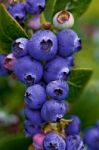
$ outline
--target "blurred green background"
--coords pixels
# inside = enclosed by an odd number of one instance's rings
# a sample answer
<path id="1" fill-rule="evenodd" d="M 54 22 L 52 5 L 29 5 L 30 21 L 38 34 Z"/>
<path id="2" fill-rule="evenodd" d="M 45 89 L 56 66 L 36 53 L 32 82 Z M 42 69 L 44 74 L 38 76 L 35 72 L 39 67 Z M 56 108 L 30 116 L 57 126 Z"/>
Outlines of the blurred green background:
<path id="1" fill-rule="evenodd" d="M 80 98 L 78 102 L 75 103 L 73 109 L 72 108 L 72 113 L 74 113 L 78 115 L 81 118 L 82 122 L 82 128 L 95 124 L 95 123 L 99 118 L 99 9 L 98 0 L 93 0 L 89 8 L 85 14 L 79 19 L 75 26 L 75 28 L 82 38 L 83 47 L 82 51 L 75 56 L 76 58 L 76 66 L 78 66 L 88 68 L 92 68 L 93 70 L 93 74 L 89 82 Z"/>
<path id="2" fill-rule="evenodd" d="M 85 89 L 79 100 L 76 101 L 76 97 L 74 97 L 75 101 L 71 106 L 69 113 L 78 115 L 81 119 L 82 123 L 82 129 L 84 129 L 88 126 L 95 124 L 96 120 L 98 120 L 99 118 L 99 4 L 98 6 L 99 1 L 97 0 L 93 0 L 87 12 L 77 21 L 76 22 L 74 28 L 78 33 L 82 39 L 83 49 L 79 53 L 75 55 L 75 63 L 77 67 L 88 68 L 92 68 L 94 72 L 93 73 L 92 77 Z M 23 134 L 22 122 L 24 118 L 23 111 L 24 107 L 23 94 L 24 96 L 25 87 L 15 80 L 10 77 L 6 79 L 0 78 L 0 137 L 3 137 L 8 134 L 19 134 L 19 133 Z"/>

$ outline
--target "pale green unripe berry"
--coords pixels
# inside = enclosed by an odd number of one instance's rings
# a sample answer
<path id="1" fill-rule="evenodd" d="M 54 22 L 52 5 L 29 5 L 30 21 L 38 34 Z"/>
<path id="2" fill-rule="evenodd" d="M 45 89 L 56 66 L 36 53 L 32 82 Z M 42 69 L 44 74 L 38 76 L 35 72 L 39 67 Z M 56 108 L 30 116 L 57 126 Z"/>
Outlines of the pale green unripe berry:
<path id="1" fill-rule="evenodd" d="M 71 28 L 74 24 L 74 18 L 72 14 L 73 13 L 68 12 L 70 11 L 62 10 L 64 11 L 61 11 L 57 13 L 56 14 L 53 19 L 53 23 L 54 27 L 60 30 L 63 29 L 67 28 Z"/>

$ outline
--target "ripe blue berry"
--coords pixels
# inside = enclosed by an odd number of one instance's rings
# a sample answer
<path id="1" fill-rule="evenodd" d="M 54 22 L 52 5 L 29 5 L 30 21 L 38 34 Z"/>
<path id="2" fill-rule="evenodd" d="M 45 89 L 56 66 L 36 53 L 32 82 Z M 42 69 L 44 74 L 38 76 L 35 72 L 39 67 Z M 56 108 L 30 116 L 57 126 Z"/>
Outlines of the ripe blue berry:
<path id="1" fill-rule="evenodd" d="M 86 145 L 88 145 L 89 148 L 93 150 L 99 150 L 99 129 L 96 127 L 90 127 L 92 128 L 88 128 L 85 132 L 84 137 L 84 141 Z"/>
<path id="2" fill-rule="evenodd" d="M 69 136 L 67 136 L 66 141 L 66 150 L 83 150 L 84 149 L 84 145 L 82 140 L 81 139 L 78 135 L 72 135 L 74 136 L 71 135 Z"/>
<path id="3" fill-rule="evenodd" d="M 55 99 L 59 100 L 63 100 L 68 96 L 69 88 L 68 83 L 67 85 L 66 81 L 58 80 L 54 81 L 53 81 L 48 84 L 46 88 L 47 95 Z"/>
<path id="4" fill-rule="evenodd" d="M 27 91 L 26 89 L 25 98 L 25 103 L 27 104 L 27 108 L 28 107 L 31 109 L 37 109 L 41 108 L 43 104 L 45 101 L 46 97 L 45 90 L 41 85 L 35 84 L 35 85 L 28 87 Z"/>
<path id="5" fill-rule="evenodd" d="M 21 57 L 27 55 L 27 52 L 26 45 L 28 41 L 28 39 L 24 38 L 18 38 L 20 39 L 16 39 L 13 43 L 12 47 L 12 51 L 15 57 Z"/>
<path id="6" fill-rule="evenodd" d="M 14 66 L 13 70 L 18 80 L 30 86 L 30 85 L 34 85 L 32 84 L 39 82 L 42 77 L 43 73 L 43 68 L 41 64 L 37 61 L 32 59 L 32 58 L 28 56 L 24 56 L 24 57 L 19 58 Z"/>
<path id="7" fill-rule="evenodd" d="M 49 133 L 45 136 L 44 141 L 44 150 L 65 150 L 66 148 L 66 144 L 63 138 L 57 134 L 53 133 Z"/>
<path id="8" fill-rule="evenodd" d="M 43 119 L 42 119 L 40 110 L 33 110 L 26 108 L 24 114 L 25 112 L 25 116 L 27 120 L 28 119 L 34 126 L 39 126 L 43 123 Z"/>
<path id="9" fill-rule="evenodd" d="M 26 9 L 27 13 L 32 14 L 32 15 L 39 14 L 44 10 L 45 6 L 45 0 L 26 0 Z"/>
<path id="10" fill-rule="evenodd" d="M 50 122 L 50 121 L 54 122 L 63 117 L 64 115 L 67 111 L 67 106 L 65 102 L 64 101 L 60 102 L 59 102 L 56 100 L 52 100 L 54 99 L 47 101 L 43 104 L 43 106 L 41 110 L 41 115 L 44 120 Z"/>
<path id="11" fill-rule="evenodd" d="M 5 64 L 4 63 L 6 56 L 6 54 L 0 54 L 0 76 L 5 77 L 3 76 L 8 76 L 10 72 L 9 71 L 9 70 L 4 67 Z"/>
<path id="12" fill-rule="evenodd" d="M 75 52 L 81 49 L 81 41 L 77 34 L 73 30 L 69 29 L 65 29 L 61 31 L 60 31 L 58 35 L 58 40 L 59 50 L 59 54 L 64 57 L 69 57 L 70 56 Z"/>
<path id="13" fill-rule="evenodd" d="M 30 121 L 26 120 L 24 122 L 24 130 L 26 137 L 31 137 L 40 132 L 40 128 L 34 126 Z"/>
<path id="14" fill-rule="evenodd" d="M 32 37 L 27 44 L 27 49 L 32 57 L 33 57 L 38 60 L 45 61 L 49 60 L 53 58 L 55 57 L 53 56 L 55 56 L 57 52 L 57 48 L 58 44 L 57 43 L 57 39 L 54 33 L 48 30 L 39 30 L 41 31 L 37 31 Z"/>
<path id="15" fill-rule="evenodd" d="M 69 69 L 68 62 L 66 61 L 67 60 L 61 57 L 56 57 L 56 58 L 48 62 L 45 66 L 44 70 L 45 70 L 44 74 L 44 78 L 47 83 L 51 82 L 52 81 L 59 80 L 57 79 L 67 80 L 68 75 L 69 71 Z"/>
<path id="16" fill-rule="evenodd" d="M 9 13 L 20 23 L 23 21 L 26 15 L 25 7 L 25 3 L 23 3 L 17 2 L 19 3 L 15 3 L 9 6 L 8 9 Z"/>
<path id="17" fill-rule="evenodd" d="M 67 62 L 69 67 L 73 67 L 74 65 L 74 56 L 68 56 L 70 57 L 66 57 Z"/>
<path id="18" fill-rule="evenodd" d="M 65 129 L 66 135 L 74 135 L 79 134 L 80 130 L 80 119 L 76 116 L 69 116 L 68 119 L 72 120 L 70 124 L 68 126 L 67 125 Z"/>

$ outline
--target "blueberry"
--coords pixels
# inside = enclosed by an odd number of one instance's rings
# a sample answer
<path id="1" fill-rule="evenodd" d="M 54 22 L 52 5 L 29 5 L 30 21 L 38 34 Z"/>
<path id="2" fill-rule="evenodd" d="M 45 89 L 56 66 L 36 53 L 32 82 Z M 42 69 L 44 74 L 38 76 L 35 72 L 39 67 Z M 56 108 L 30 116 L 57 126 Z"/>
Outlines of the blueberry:
<path id="1" fill-rule="evenodd" d="M 39 14 L 44 10 L 45 6 L 45 0 L 26 0 L 26 9 L 27 13 L 32 14 L 32 15 Z"/>
<path id="2" fill-rule="evenodd" d="M 84 150 L 84 146 L 83 142 L 79 136 L 77 135 L 69 135 L 71 136 L 67 136 L 66 141 L 66 150 Z"/>
<path id="3" fill-rule="evenodd" d="M 45 90 L 41 85 L 35 84 L 35 85 L 28 87 L 27 91 L 26 89 L 25 98 L 25 102 L 28 108 L 29 107 L 31 109 L 37 109 L 41 108 L 46 99 L 46 95 Z"/>
<path id="4" fill-rule="evenodd" d="M 6 56 L 6 54 L 0 54 L 0 76 L 5 77 L 3 76 L 8 76 L 10 74 L 9 70 L 4 67 L 4 63 Z"/>
<path id="5" fill-rule="evenodd" d="M 67 85 L 66 81 L 58 80 L 54 81 L 53 81 L 48 84 L 46 88 L 47 95 L 58 100 L 63 100 L 68 96 L 69 88 L 68 83 Z"/>
<path id="6" fill-rule="evenodd" d="M 57 39 L 54 33 L 48 30 L 39 30 L 41 31 L 37 31 L 32 37 L 27 44 L 27 49 L 32 57 L 33 57 L 38 60 L 45 61 L 52 59 L 56 55 L 57 51 L 57 44 L 58 46 L 57 41 Z"/>
<path id="7" fill-rule="evenodd" d="M 26 108 L 24 113 L 25 113 L 26 120 L 27 119 L 35 126 L 39 126 L 43 123 L 43 119 L 42 119 L 40 110 L 32 110 L 28 108 Z"/>
<path id="8" fill-rule="evenodd" d="M 43 146 L 44 144 L 44 150 L 65 150 L 66 146 L 66 144 L 63 138 L 57 134 L 53 133 L 49 133 L 45 136 Z"/>
<path id="9" fill-rule="evenodd" d="M 67 125 L 65 129 L 66 135 L 74 135 L 79 134 L 80 130 L 80 119 L 76 116 L 72 115 L 74 116 L 70 116 L 67 118 L 71 120 L 71 122 L 68 126 Z"/>
<path id="10" fill-rule="evenodd" d="M 73 26 L 74 22 L 74 18 L 72 14 L 73 13 L 68 12 L 70 11 L 62 10 L 64 11 L 61 11 L 55 14 L 54 18 L 53 19 L 53 23 L 55 27 L 56 28 L 62 30 L 60 29 L 71 28 Z"/>
<path id="11" fill-rule="evenodd" d="M 74 56 L 68 56 L 70 57 L 66 57 L 67 62 L 69 67 L 73 67 L 74 65 Z"/>
<path id="12" fill-rule="evenodd" d="M 15 57 L 21 57 L 27 55 L 27 52 L 26 45 L 28 41 L 28 39 L 24 38 L 18 38 L 20 39 L 16 39 L 13 43 L 12 48 L 12 53 L 13 53 Z"/>
<path id="13" fill-rule="evenodd" d="M 17 2 L 19 3 L 15 3 L 9 6 L 8 9 L 9 13 L 20 23 L 22 23 L 22 22 L 24 19 L 26 15 L 25 7 L 25 3 L 23 3 Z"/>
<path id="14" fill-rule="evenodd" d="M 54 122 L 58 120 L 64 116 L 67 111 L 67 106 L 65 102 L 64 101 L 60 102 L 59 102 L 56 100 L 52 100 L 54 99 L 47 101 L 43 104 L 43 106 L 41 110 L 41 115 L 44 120 L 49 122 L 51 122 L 49 121 Z"/>
<path id="15" fill-rule="evenodd" d="M 86 130 L 84 136 L 84 141 L 86 145 L 88 145 L 89 148 L 93 150 L 99 150 L 99 129 L 96 127 L 91 127 L 87 129 Z"/>
<path id="16" fill-rule="evenodd" d="M 44 74 L 44 78 L 47 83 L 51 82 L 52 81 L 60 79 L 65 80 L 67 80 L 68 75 L 69 71 L 69 69 L 68 62 L 66 61 L 67 60 L 61 57 L 56 57 L 56 58 L 48 62 L 45 66 L 44 70 L 45 70 Z"/>
<path id="17" fill-rule="evenodd" d="M 58 35 L 58 40 L 59 50 L 59 54 L 64 57 L 69 57 L 70 56 L 75 52 L 81 49 L 81 41 L 77 34 L 73 30 L 69 29 L 65 29 L 61 31 L 60 31 Z"/>
<path id="18" fill-rule="evenodd" d="M 43 68 L 41 64 L 37 61 L 32 59 L 32 58 L 28 56 L 24 56 L 24 57 L 19 58 L 14 66 L 13 70 L 15 75 L 16 75 L 17 79 L 22 82 L 28 85 L 31 85 L 35 83 L 39 82 L 42 77 L 43 73 Z"/>
<path id="19" fill-rule="evenodd" d="M 26 120 L 24 122 L 24 130 L 26 137 L 31 137 L 40 132 L 40 128 L 39 127 L 35 127 L 30 121 Z"/>

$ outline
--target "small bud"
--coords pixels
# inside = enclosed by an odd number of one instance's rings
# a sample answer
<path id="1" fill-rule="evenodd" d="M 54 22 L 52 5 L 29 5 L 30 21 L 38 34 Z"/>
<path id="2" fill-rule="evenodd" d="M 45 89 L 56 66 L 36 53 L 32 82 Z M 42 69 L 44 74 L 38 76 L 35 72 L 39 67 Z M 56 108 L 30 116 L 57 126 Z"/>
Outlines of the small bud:
<path id="1" fill-rule="evenodd" d="M 41 27 L 40 16 L 41 15 L 37 15 L 33 16 L 33 18 L 29 20 L 28 25 L 28 27 L 34 30 L 36 30 L 40 28 Z"/>
<path id="2" fill-rule="evenodd" d="M 57 13 L 56 14 L 53 19 L 53 23 L 56 28 L 59 29 L 71 28 L 73 25 L 74 23 L 74 19 L 73 15 L 68 11 L 65 10 L 61 11 Z"/>
<path id="3" fill-rule="evenodd" d="M 34 136 L 33 137 L 33 147 L 37 150 L 43 150 L 43 143 L 45 136 L 45 134 L 41 133 L 39 133 Z"/>

